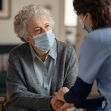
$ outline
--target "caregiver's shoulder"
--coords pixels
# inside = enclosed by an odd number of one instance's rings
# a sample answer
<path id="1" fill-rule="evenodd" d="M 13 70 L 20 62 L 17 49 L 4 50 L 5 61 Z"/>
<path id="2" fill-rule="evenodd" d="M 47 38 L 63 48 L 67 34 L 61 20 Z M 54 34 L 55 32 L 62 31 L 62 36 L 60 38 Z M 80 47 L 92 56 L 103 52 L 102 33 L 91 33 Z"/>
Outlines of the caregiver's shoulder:
<path id="1" fill-rule="evenodd" d="M 86 36 L 86 40 L 95 42 L 100 43 L 103 45 L 104 43 L 104 46 L 106 42 L 106 44 L 110 42 L 111 44 L 111 28 L 103 28 L 101 29 L 100 29 L 93 31 Z"/>

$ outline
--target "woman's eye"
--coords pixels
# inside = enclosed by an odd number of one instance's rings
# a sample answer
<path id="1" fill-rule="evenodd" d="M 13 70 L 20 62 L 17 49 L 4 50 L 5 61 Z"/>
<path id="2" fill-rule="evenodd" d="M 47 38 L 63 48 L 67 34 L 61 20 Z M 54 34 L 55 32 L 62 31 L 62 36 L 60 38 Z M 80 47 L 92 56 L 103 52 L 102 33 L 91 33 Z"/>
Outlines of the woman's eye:
<path id="1" fill-rule="evenodd" d="M 35 30 L 34 33 L 38 33 L 37 34 L 41 32 L 41 30 Z"/>
<path id="2" fill-rule="evenodd" d="M 50 26 L 51 25 L 46 25 L 45 28 L 49 28 Z"/>

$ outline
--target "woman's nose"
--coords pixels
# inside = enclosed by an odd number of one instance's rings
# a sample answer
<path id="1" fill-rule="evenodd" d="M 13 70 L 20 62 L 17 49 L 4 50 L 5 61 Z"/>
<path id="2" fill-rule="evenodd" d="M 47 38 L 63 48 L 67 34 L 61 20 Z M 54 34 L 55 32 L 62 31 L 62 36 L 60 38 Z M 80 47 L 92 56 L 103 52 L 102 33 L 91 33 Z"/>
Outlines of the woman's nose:
<path id="1" fill-rule="evenodd" d="M 42 29 L 42 33 L 49 31 L 47 30 L 49 29 L 44 28 Z"/>

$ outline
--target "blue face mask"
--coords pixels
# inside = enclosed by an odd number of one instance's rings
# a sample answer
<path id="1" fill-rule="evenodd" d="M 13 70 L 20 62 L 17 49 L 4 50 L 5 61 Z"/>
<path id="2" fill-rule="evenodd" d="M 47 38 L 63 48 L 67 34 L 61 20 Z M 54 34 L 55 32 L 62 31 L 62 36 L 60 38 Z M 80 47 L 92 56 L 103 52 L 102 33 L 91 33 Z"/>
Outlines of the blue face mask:
<path id="1" fill-rule="evenodd" d="M 89 33 L 93 31 L 94 30 L 90 27 L 86 27 L 84 24 L 84 29 Z"/>
<path id="2" fill-rule="evenodd" d="M 88 32 L 89 33 L 93 31 L 94 30 L 90 27 L 87 27 L 85 26 L 83 21 L 85 20 L 85 17 L 82 21 L 80 18 L 79 22 L 82 28 Z"/>
<path id="3" fill-rule="evenodd" d="M 46 32 L 38 35 L 34 37 L 35 43 L 35 47 L 36 47 L 42 51 L 46 51 L 50 50 L 53 45 L 55 38 L 55 37 L 54 33 L 50 30 Z"/>

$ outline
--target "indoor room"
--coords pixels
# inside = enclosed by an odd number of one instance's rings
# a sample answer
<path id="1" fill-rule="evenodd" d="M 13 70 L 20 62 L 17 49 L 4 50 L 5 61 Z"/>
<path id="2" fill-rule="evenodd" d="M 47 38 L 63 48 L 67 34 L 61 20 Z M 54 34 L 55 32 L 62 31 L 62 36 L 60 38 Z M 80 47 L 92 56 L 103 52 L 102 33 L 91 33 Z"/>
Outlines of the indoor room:
<path id="1" fill-rule="evenodd" d="M 65 111 L 111 111 L 111 73 L 110 69 L 111 59 L 110 60 L 111 52 L 111 41 L 110 43 L 111 35 L 111 0 L 44 0 L 0 0 L 0 111 Z"/>

